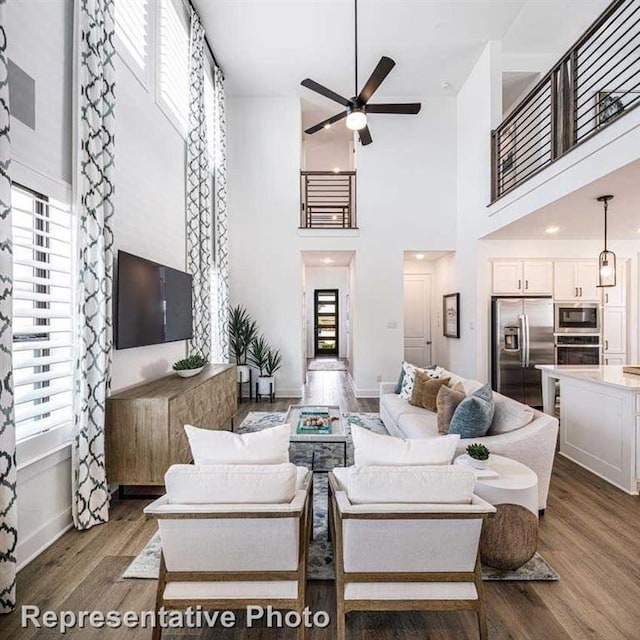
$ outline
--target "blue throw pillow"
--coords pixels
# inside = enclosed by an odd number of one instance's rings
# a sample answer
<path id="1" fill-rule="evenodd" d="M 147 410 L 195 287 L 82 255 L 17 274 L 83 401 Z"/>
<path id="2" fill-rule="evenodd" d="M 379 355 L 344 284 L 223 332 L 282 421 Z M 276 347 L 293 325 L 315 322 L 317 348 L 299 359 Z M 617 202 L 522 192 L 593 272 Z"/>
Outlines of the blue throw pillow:
<path id="1" fill-rule="evenodd" d="M 463 399 L 457 407 L 452 417 L 448 432 L 450 434 L 460 434 L 461 439 L 475 438 L 485 436 L 491 426 L 495 409 L 493 396 L 491 388 L 489 384 L 485 385 L 472 394 Z"/>
<path id="2" fill-rule="evenodd" d="M 401 366 L 401 368 L 398 380 L 395 387 L 394 392 L 397 395 L 399 395 L 401 391 L 404 378 L 404 366 Z"/>

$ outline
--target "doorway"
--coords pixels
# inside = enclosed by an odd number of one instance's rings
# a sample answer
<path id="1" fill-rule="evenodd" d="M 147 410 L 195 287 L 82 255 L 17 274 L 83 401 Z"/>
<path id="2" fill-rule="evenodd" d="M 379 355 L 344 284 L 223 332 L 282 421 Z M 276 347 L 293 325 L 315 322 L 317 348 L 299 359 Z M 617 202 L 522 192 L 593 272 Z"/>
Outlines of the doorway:
<path id="1" fill-rule="evenodd" d="M 320 357 L 327 356 L 338 357 L 339 353 L 339 300 L 338 289 L 316 289 L 314 292 L 314 357 Z"/>
<path id="2" fill-rule="evenodd" d="M 431 275 L 424 273 L 404 274 L 404 360 L 420 367 L 432 365 L 431 311 Z"/>

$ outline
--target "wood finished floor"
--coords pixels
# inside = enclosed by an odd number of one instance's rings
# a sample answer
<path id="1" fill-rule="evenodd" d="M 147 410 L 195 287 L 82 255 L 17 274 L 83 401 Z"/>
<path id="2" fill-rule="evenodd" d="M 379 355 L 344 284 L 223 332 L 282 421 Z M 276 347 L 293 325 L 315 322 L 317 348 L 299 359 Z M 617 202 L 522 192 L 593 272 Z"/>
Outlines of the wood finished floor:
<path id="1" fill-rule="evenodd" d="M 490 636 L 494 640 L 559 640 L 569 638 L 579 640 L 637 640 L 640 636 L 640 498 L 627 496 L 581 468 L 559 457 L 555 464 L 547 513 L 541 522 L 539 550 L 562 577 L 558 583 L 485 583 Z M 113 500 L 110 523 L 84 532 L 70 531 L 18 574 L 18 604 L 38 605 L 42 610 L 145 610 L 153 608 L 156 581 L 120 579 L 121 573 L 154 533 L 155 522 L 145 520 L 141 512 L 148 500 Z M 462 640 L 478 638 L 475 620 L 472 614 L 451 612 L 439 614 L 403 613 L 373 614 L 355 613 L 348 615 L 348 637 L 352 640 L 378 640 L 405 639 Z M 309 376 L 305 400 L 314 403 L 340 404 L 346 411 L 377 411 L 377 400 L 356 399 L 349 388 L 345 372 L 312 372 Z M 246 629 L 242 627 L 232 630 L 164 632 L 163 639 L 181 638 L 271 640 L 295 637 L 295 632 L 262 628 Z M 0 618 L 0 636 L 2 640 L 52 639 L 61 637 L 56 630 L 21 629 L 18 611 Z M 94 630 L 86 629 L 67 632 L 66 638 L 148 640 L 152 632 L 142 629 Z M 333 583 L 311 581 L 308 586 L 308 605 L 314 610 L 325 610 L 333 615 Z M 237 425 L 249 411 L 284 411 L 290 402 L 280 399 L 272 404 L 243 403 L 239 408 Z M 309 630 L 308 640 L 328 640 L 334 637 L 332 628 Z"/>

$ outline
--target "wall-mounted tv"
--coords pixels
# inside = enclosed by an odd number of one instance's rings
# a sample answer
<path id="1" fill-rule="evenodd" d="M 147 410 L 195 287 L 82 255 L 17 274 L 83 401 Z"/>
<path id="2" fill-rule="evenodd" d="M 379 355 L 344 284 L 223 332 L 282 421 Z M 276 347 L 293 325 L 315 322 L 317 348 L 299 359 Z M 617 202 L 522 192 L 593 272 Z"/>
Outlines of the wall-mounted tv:
<path id="1" fill-rule="evenodd" d="M 115 340 L 117 349 L 122 349 L 189 339 L 192 337 L 192 276 L 186 273 L 122 251 L 118 251 L 117 262 L 117 283 L 115 301 Z"/>

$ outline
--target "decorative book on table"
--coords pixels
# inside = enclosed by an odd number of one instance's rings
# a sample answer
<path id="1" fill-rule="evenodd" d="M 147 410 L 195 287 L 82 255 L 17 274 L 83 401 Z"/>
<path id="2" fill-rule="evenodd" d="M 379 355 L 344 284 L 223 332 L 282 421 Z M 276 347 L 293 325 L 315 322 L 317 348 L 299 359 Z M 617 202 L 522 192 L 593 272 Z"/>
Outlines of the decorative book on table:
<path id="1" fill-rule="evenodd" d="M 327 407 L 306 407 L 300 410 L 300 418 L 296 430 L 299 435 L 324 435 L 332 433 L 332 430 L 329 411 Z"/>

